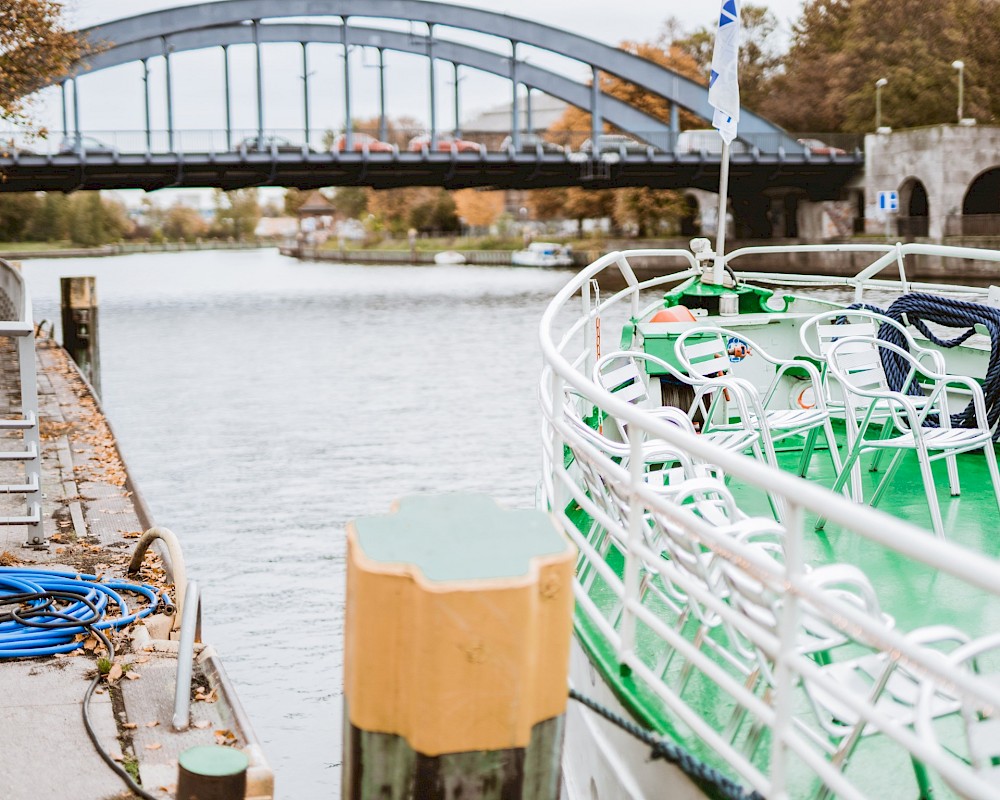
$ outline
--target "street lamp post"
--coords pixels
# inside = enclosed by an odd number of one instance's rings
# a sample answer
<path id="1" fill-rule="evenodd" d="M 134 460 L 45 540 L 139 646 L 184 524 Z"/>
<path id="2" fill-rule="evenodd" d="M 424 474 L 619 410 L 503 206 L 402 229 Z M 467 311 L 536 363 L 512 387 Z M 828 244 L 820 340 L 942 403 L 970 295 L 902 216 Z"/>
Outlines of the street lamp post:
<path id="1" fill-rule="evenodd" d="M 959 125 L 963 118 L 963 101 L 964 79 L 964 62 L 960 60 L 956 60 L 952 62 L 952 67 L 958 71 L 958 95 L 957 118 Z"/>
<path id="2" fill-rule="evenodd" d="M 880 78 L 875 82 L 876 94 L 876 132 L 881 128 L 881 91 L 883 87 L 887 85 L 888 81 L 884 78 Z"/>

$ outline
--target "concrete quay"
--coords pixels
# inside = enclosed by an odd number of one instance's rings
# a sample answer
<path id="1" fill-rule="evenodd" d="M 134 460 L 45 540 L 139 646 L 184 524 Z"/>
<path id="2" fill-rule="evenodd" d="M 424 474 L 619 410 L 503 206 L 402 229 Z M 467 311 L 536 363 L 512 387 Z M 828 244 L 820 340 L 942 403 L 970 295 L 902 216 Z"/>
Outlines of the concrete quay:
<path id="1" fill-rule="evenodd" d="M 43 523 L 48 549 L 26 549 L 27 526 L 0 526 L 0 565 L 66 570 L 124 579 L 133 548 L 141 533 L 153 524 L 122 459 L 113 434 L 93 393 L 65 351 L 51 340 L 39 340 L 36 348 L 42 453 Z M 102 748 L 140 780 L 144 791 L 157 798 L 175 797 L 179 754 L 193 746 L 218 744 L 241 749 L 249 759 L 246 797 L 262 800 L 273 796 L 273 776 L 217 655 L 210 646 L 196 644 L 190 727 L 182 733 L 172 729 L 178 644 L 170 630 L 180 625 L 174 618 L 158 613 L 112 636 L 123 674 L 115 680 L 102 680 L 90 704 L 91 719 Z M 79 650 L 67 655 L 0 661 L 0 728 L 7 731 L 0 794 L 4 800 L 121 800 L 135 796 L 98 755 L 84 728 L 81 703 L 103 652 Z M 0 339 L 0 417 L 19 412 L 17 357 L 9 339 Z M 171 567 L 150 547 L 136 580 L 162 586 L 175 598 Z M 17 448 L 18 431 L 1 431 L 2 449 Z M 0 483 L 8 482 L 15 467 L 0 463 Z M 15 501 L 0 495 L 0 512 Z"/>

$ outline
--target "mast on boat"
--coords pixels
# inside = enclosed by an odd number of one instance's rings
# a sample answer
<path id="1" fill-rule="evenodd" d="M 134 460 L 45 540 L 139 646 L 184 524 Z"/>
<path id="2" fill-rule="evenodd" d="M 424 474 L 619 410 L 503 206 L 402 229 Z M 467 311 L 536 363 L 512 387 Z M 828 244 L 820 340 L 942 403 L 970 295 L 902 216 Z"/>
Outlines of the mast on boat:
<path id="1" fill-rule="evenodd" d="M 709 86 L 709 103 L 715 110 L 712 125 L 718 130 L 723 141 L 720 169 L 719 204 L 717 235 L 713 274 L 713 282 L 721 286 L 723 280 L 730 151 L 730 144 L 736 136 L 740 110 L 738 79 L 738 60 L 740 25 L 740 0 L 722 0 L 718 29 L 714 47 Z"/>

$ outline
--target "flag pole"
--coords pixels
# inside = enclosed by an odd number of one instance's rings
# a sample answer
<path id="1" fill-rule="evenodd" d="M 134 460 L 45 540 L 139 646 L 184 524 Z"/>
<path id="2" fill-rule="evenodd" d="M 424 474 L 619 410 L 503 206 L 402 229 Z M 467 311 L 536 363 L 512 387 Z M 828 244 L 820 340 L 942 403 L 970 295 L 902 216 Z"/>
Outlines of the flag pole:
<path id="1" fill-rule="evenodd" d="M 713 282 L 718 285 L 722 285 L 724 266 L 724 254 L 727 222 L 727 218 L 730 142 L 723 140 L 720 164 L 719 207 L 718 216 L 716 250 L 716 254 L 713 266 Z"/>

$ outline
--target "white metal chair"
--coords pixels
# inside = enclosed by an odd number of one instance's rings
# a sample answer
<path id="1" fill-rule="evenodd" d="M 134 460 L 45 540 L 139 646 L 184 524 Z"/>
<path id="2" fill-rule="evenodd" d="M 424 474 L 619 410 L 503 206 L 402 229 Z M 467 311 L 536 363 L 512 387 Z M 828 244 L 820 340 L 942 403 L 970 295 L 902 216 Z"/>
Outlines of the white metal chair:
<path id="1" fill-rule="evenodd" d="M 931 465 L 933 461 L 981 448 L 986 458 L 996 502 L 1000 508 L 1000 478 L 982 388 L 971 378 L 936 373 L 924 368 L 902 348 L 884 341 L 861 337 L 849 337 L 836 340 L 828 354 L 829 376 L 838 382 L 844 393 L 847 425 L 853 430 L 851 447 L 833 487 L 836 492 L 843 487 L 863 453 L 870 451 L 895 450 L 894 455 L 871 499 L 872 507 L 879 502 L 906 452 L 913 451 L 918 459 L 935 534 L 943 538 L 944 529 Z M 976 427 L 952 428 L 947 401 L 948 387 L 958 387 L 972 395 Z M 909 370 L 901 391 L 889 390 L 880 355 L 883 350 L 895 353 Z M 917 380 L 929 385 L 929 393 L 916 402 L 906 394 L 907 387 Z M 960 492 L 957 470 L 949 470 L 950 493 L 956 497 Z M 883 426 L 874 437 L 869 433 L 875 421 Z M 816 527 L 821 529 L 826 521 L 821 519 Z"/>
<path id="2" fill-rule="evenodd" d="M 832 309 L 815 315 L 804 322 L 799 330 L 800 340 L 806 354 L 820 364 L 821 385 L 813 387 L 815 393 L 822 393 L 831 415 L 838 418 L 843 417 L 845 405 L 843 395 L 836 383 L 829 381 L 826 359 L 832 346 L 838 339 L 854 336 L 876 339 L 886 326 L 891 328 L 917 362 L 937 373 L 946 373 L 945 358 L 940 351 L 924 347 L 918 343 L 908 331 L 907 326 L 885 315 L 866 309 Z M 852 471 L 851 497 L 860 502 L 863 497 L 860 465 L 856 464 Z M 954 458 L 948 457 L 947 462 L 950 476 L 954 480 L 956 467 Z M 848 450 L 853 443 L 853 425 L 846 428 Z M 875 455 L 870 468 L 873 472 L 878 470 L 879 454 Z M 911 394 L 911 399 L 918 408 L 923 402 L 923 398 Z"/>
<path id="3" fill-rule="evenodd" d="M 828 688 L 831 683 L 854 695 L 898 723 L 912 726 L 916 723 L 921 680 L 890 651 L 876 649 L 866 654 L 835 662 L 817 659 L 820 681 L 799 675 L 796 680 L 808 699 L 822 736 L 804 725 L 801 729 L 825 749 L 832 764 L 842 771 L 863 736 L 879 732 L 875 726 L 864 722 L 852 706 Z M 772 572 L 773 577 L 763 579 L 754 575 L 773 554 L 759 550 L 754 557 L 757 571 L 731 561 L 721 561 L 721 570 L 732 603 L 750 624 L 743 632 L 744 647 L 752 651 L 765 681 L 772 689 L 776 687 L 771 654 L 759 643 L 762 635 L 776 640 L 781 638 L 782 607 L 787 595 L 781 569 Z M 839 601 L 851 603 L 885 628 L 893 626 L 893 619 L 881 613 L 871 584 L 861 571 L 849 565 L 841 564 L 818 568 L 804 577 Z M 844 643 L 864 644 L 843 631 L 844 621 L 830 608 L 803 602 L 796 649 L 799 655 L 813 655 Z M 938 625 L 918 629 L 906 634 L 910 642 L 934 650 L 967 643 L 970 637 L 953 627 Z M 937 691 L 928 705 L 928 713 L 934 717 L 952 714 L 958 709 L 957 699 Z M 925 767 L 913 760 L 916 779 L 922 793 L 928 785 Z M 815 636 L 817 622 L 836 634 L 833 639 Z M 757 738 L 752 732 L 747 741 L 751 750 L 756 746 Z M 827 797 L 828 791 L 822 790 L 819 797 Z"/>
<path id="4" fill-rule="evenodd" d="M 791 368 L 805 371 L 815 386 L 821 385 L 819 372 L 813 364 L 799 359 L 784 359 L 771 355 L 741 332 L 713 326 L 700 326 L 684 331 L 678 338 L 675 348 L 678 359 L 692 380 L 699 386 L 723 378 L 739 382 L 749 400 L 749 418 L 743 408 L 736 408 L 740 415 L 738 427 L 751 427 L 760 432 L 768 462 L 777 467 L 774 442 L 800 436 L 805 440 L 797 474 L 806 475 L 814 451 L 817 434 L 822 429 L 836 473 L 840 473 L 841 463 L 825 399 L 817 393 L 816 406 L 809 409 L 772 408 L 782 378 Z M 775 367 L 775 374 L 767 388 L 762 393 L 750 381 L 733 377 L 728 343 L 735 340 L 747 349 L 743 357 L 759 357 Z M 732 410 L 719 402 L 725 399 L 724 393 L 715 392 L 710 405 L 704 409 L 706 431 L 731 430 L 735 424 L 728 419 Z"/>
<path id="5" fill-rule="evenodd" d="M 981 701 L 962 700 L 959 707 L 966 752 L 956 755 L 970 765 L 975 774 L 993 787 L 1000 786 L 1000 709 Z M 995 685 L 1000 686 L 1000 633 L 994 633 L 963 645 L 950 653 L 947 659 L 951 665 L 960 668 L 969 668 Z M 925 740 L 936 742 L 940 739 L 934 729 L 934 700 L 938 693 L 934 681 L 927 680 L 922 684 L 918 705 L 916 730 Z M 954 754 L 956 745 L 950 739 L 946 748 Z M 960 788 L 955 787 L 957 793 L 964 794 Z"/>

